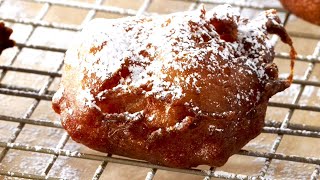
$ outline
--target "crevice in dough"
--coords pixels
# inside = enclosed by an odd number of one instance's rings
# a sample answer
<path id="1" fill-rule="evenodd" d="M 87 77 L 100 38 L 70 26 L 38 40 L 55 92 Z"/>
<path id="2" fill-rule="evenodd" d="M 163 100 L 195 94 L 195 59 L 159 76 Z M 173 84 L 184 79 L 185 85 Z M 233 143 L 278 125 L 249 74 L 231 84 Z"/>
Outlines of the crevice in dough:
<path id="1" fill-rule="evenodd" d="M 212 24 L 215 28 L 216 32 L 221 36 L 219 37 L 227 42 L 235 42 L 237 39 L 237 32 L 238 34 L 237 28 L 237 24 L 231 20 L 226 20 L 213 18 L 211 19 L 210 20 L 210 24 Z"/>

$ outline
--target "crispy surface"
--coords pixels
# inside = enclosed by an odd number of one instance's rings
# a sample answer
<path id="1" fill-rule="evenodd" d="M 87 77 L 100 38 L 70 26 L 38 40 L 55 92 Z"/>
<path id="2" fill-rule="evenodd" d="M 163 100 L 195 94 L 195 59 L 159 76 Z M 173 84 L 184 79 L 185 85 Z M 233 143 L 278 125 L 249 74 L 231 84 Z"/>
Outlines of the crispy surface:
<path id="1" fill-rule="evenodd" d="M 292 0 L 280 0 L 283 6 L 288 10 L 299 17 L 305 20 L 315 24 L 320 25 L 320 0 L 298 0 L 300 1 Z"/>
<path id="2" fill-rule="evenodd" d="M 119 20 L 110 20 L 98 19 L 91 22 L 80 34 L 74 46 L 68 50 L 65 61 L 65 67 L 60 88 L 53 98 L 53 109 L 61 115 L 62 124 L 74 140 L 95 150 L 145 160 L 157 164 L 182 168 L 206 164 L 212 166 L 222 166 L 230 156 L 237 152 L 249 141 L 261 133 L 268 101 L 272 95 L 290 86 L 292 75 L 286 80 L 278 80 L 278 68 L 272 62 L 274 53 L 267 36 L 268 32 L 279 34 L 282 40 L 292 46 L 292 42 L 281 25 L 274 10 L 267 11 L 252 21 L 241 18 L 238 13 L 227 6 L 220 6 L 207 12 L 203 9 L 198 11 L 181 13 L 164 16 L 123 18 Z"/>

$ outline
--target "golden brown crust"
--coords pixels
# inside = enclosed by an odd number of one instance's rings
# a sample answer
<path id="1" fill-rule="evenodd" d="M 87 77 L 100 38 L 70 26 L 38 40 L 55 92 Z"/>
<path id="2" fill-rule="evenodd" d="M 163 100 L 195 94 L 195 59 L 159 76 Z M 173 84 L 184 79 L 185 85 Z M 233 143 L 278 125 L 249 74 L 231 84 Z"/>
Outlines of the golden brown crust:
<path id="1" fill-rule="evenodd" d="M 2 22 L 0 22 L 0 53 L 1 55 L 2 51 L 6 49 L 14 46 L 15 44 L 15 42 L 14 41 L 9 39 L 11 34 L 12 34 L 13 30 L 7 27 L 6 27 L 4 23 Z"/>
<path id="2" fill-rule="evenodd" d="M 242 18 L 228 6 L 220 6 L 216 10 L 176 14 L 147 18 L 126 18 L 116 22 L 105 20 L 94 21 L 80 35 L 83 39 L 67 52 L 61 86 L 53 99 L 53 109 L 61 115 L 63 126 L 74 140 L 96 150 L 100 151 L 144 160 L 157 164 L 183 168 L 206 164 L 212 166 L 222 166 L 230 156 L 238 151 L 249 141 L 258 135 L 262 129 L 268 100 L 272 95 L 289 87 L 292 80 L 279 80 L 277 66 L 272 62 L 274 53 L 267 36 L 268 32 L 278 34 L 284 42 L 292 45 L 291 40 L 281 26 L 274 10 L 267 11 L 252 21 Z M 115 37 L 113 32 L 124 33 Z M 130 54 L 126 58 L 123 54 Z"/>
<path id="3" fill-rule="evenodd" d="M 294 0 L 280 0 L 283 6 L 288 10 L 299 17 L 305 20 L 315 24 L 320 25 L 320 1 L 318 0 L 298 0 L 300 1 Z"/>

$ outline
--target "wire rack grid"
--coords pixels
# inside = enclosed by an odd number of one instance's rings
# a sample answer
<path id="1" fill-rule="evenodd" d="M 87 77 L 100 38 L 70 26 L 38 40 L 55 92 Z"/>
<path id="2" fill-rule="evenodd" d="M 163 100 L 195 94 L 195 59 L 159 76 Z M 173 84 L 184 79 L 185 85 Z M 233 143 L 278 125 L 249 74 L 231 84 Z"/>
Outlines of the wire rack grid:
<path id="1" fill-rule="evenodd" d="M 311 89 L 319 90 L 320 82 L 316 73 L 319 69 L 320 55 L 320 33 L 288 31 L 292 37 L 302 40 L 302 42 L 311 41 L 315 44 L 311 53 L 298 54 L 297 62 L 303 64 L 305 68 L 301 68 L 301 76 L 295 76 L 293 87 L 297 87 L 295 93 L 288 95 L 290 100 L 275 99 L 269 103 L 268 109 L 283 112 L 283 118 L 279 120 L 267 117 L 263 133 L 273 137 L 267 151 L 252 150 L 246 147 L 236 155 L 245 158 L 253 157 L 260 160 L 260 165 L 254 174 L 248 174 L 221 168 L 205 167 L 199 167 L 191 169 L 179 169 L 160 166 L 137 160 L 89 151 L 77 151 L 67 146 L 71 139 L 63 130 L 57 118 L 36 118 L 35 114 L 39 113 L 45 101 L 48 105 L 55 91 L 52 87 L 59 82 L 63 65 L 63 55 L 67 47 L 54 42 L 55 38 L 47 43 L 36 43 L 33 37 L 45 30 L 52 30 L 58 34 L 68 32 L 67 36 L 81 30 L 82 26 L 101 13 L 117 16 L 148 15 L 158 13 L 150 10 L 160 2 L 156 0 L 142 0 L 135 2 L 134 8 L 125 6 L 125 1 L 120 5 L 110 5 L 103 0 L 71 1 L 47 0 L 0 0 L 0 9 L 5 10 L 8 5 L 18 6 L 22 4 L 35 6 L 37 10 L 33 9 L 30 16 L 12 16 L 12 13 L 19 14 L 18 10 L 7 13 L 0 13 L 0 19 L 11 26 L 26 27 L 23 33 L 23 38 L 17 41 L 17 46 L 10 50 L 6 50 L 0 60 L 0 100 L 13 102 L 12 98 L 20 98 L 25 99 L 23 106 L 25 107 L 19 115 L 7 113 L 8 109 L 21 106 L 20 102 L 11 107 L 5 106 L 0 107 L 0 133 L 3 137 L 0 140 L 0 178 L 55 179 L 70 179 L 68 175 L 52 173 L 53 169 L 61 164 L 60 158 L 64 157 L 84 160 L 80 162 L 94 161 L 96 165 L 91 176 L 92 179 L 105 179 L 105 174 L 112 173 L 108 168 L 109 164 L 120 164 L 145 168 L 144 178 L 149 180 L 156 179 L 160 172 L 174 172 L 207 180 L 215 178 L 234 179 L 267 179 L 275 177 L 269 175 L 274 168 L 272 163 L 277 162 L 309 164 L 313 167 L 301 171 L 309 171 L 309 178 L 314 180 L 319 178 L 320 170 L 320 155 L 307 152 L 303 154 L 282 153 L 281 148 L 281 143 L 285 142 L 287 137 L 300 137 L 308 140 L 312 139 L 316 143 L 320 144 L 320 128 L 319 124 L 320 116 L 319 93 L 312 97 L 314 103 L 305 103 L 305 93 Z M 179 3 L 183 4 L 184 10 L 192 10 L 198 8 L 201 3 L 211 6 L 228 3 L 238 8 L 243 12 L 250 11 L 260 11 L 272 8 L 283 14 L 283 22 L 287 27 L 291 15 L 280 6 L 261 3 L 261 1 L 238 0 L 200 0 L 196 1 L 182 0 L 168 0 L 164 3 L 172 3 L 178 7 L 173 7 L 173 12 L 182 10 Z M 16 168 L 10 168 L 10 163 L 15 161 L 10 155 L 11 151 L 39 153 L 47 156 L 45 163 L 40 164 L 40 171 L 21 171 Z M 30 126 L 45 129 L 54 129 L 59 132 L 53 145 L 45 145 L 30 143 L 21 138 Z M 23 57 L 29 53 L 49 53 L 48 57 L 54 54 L 54 59 L 58 59 L 52 67 L 39 69 L 20 62 Z M 66 8 L 62 17 L 72 16 L 79 19 L 77 24 L 66 23 L 62 20 L 48 18 L 51 11 L 57 7 Z M 35 77 L 41 76 L 40 80 L 34 79 L 34 84 L 30 86 L 24 86 L 24 82 L 16 82 L 17 74 Z M 316 123 L 301 122 L 294 117 L 296 112 L 304 112 L 308 114 L 315 114 L 311 121 Z M 276 51 L 276 58 L 284 63 L 288 63 L 290 58 L 288 53 L 281 49 Z M 83 12 L 80 17 L 68 13 L 68 8 Z M 40 55 L 41 62 L 52 64 L 52 58 L 47 59 Z M 318 147 L 315 143 L 315 147 L 307 147 L 305 151 L 312 149 L 316 152 Z M 273 36 L 275 46 L 279 40 Z M 9 124 L 14 127 L 6 130 Z M 242 162 L 236 166 L 243 166 Z M 28 59 L 34 56 L 27 55 Z M 13 75 L 13 79 L 7 78 Z M 319 27 L 316 31 L 320 31 Z"/>

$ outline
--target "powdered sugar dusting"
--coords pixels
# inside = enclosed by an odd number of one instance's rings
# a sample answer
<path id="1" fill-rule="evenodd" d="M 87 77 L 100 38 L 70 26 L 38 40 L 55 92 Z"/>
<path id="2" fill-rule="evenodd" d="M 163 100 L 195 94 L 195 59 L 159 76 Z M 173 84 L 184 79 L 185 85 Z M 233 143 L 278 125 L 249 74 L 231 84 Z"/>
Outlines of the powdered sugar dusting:
<path id="1" fill-rule="evenodd" d="M 140 17 L 129 17 L 115 20 L 97 19 L 90 22 L 79 35 L 74 45 L 67 51 L 65 63 L 73 68 L 82 71 L 83 75 L 80 79 L 85 82 L 77 94 L 77 98 L 85 107 L 100 109 L 96 104 L 96 99 L 101 100 L 104 94 L 121 89 L 124 93 L 143 87 L 149 87 L 142 92 L 146 97 L 151 96 L 157 99 L 169 99 L 173 101 L 185 97 L 185 89 L 190 87 L 199 95 L 202 90 L 200 84 L 202 80 L 198 72 L 193 72 L 193 69 L 202 69 L 212 73 L 207 75 L 210 79 L 229 68 L 236 69 L 241 73 L 257 76 L 258 80 L 264 83 L 268 78 L 263 65 L 264 56 L 272 54 L 272 49 L 267 36 L 266 24 L 269 19 L 275 18 L 272 11 L 261 13 L 257 19 L 251 21 L 241 18 L 239 12 L 228 5 L 221 5 L 209 11 L 202 9 L 197 11 L 177 13 L 164 16 Z M 97 95 L 93 95 L 92 89 L 120 75 L 120 81 L 110 89 L 102 90 Z M 230 104 L 240 104 L 246 101 L 252 103 L 249 97 L 254 96 L 253 92 L 247 92 L 237 89 L 236 100 Z M 216 23 L 226 23 L 222 25 L 229 28 L 236 28 L 236 34 L 228 37 L 220 30 Z M 233 79 L 238 78 L 230 75 L 224 72 L 223 76 Z M 227 80 L 220 79 L 222 84 L 228 84 Z M 185 72 L 191 72 L 186 76 L 181 76 Z"/>
<path id="2" fill-rule="evenodd" d="M 62 83 L 60 86 L 60 87 L 54 95 L 52 99 L 52 101 L 54 101 L 58 102 L 62 97 L 64 92 L 64 87 Z"/>

